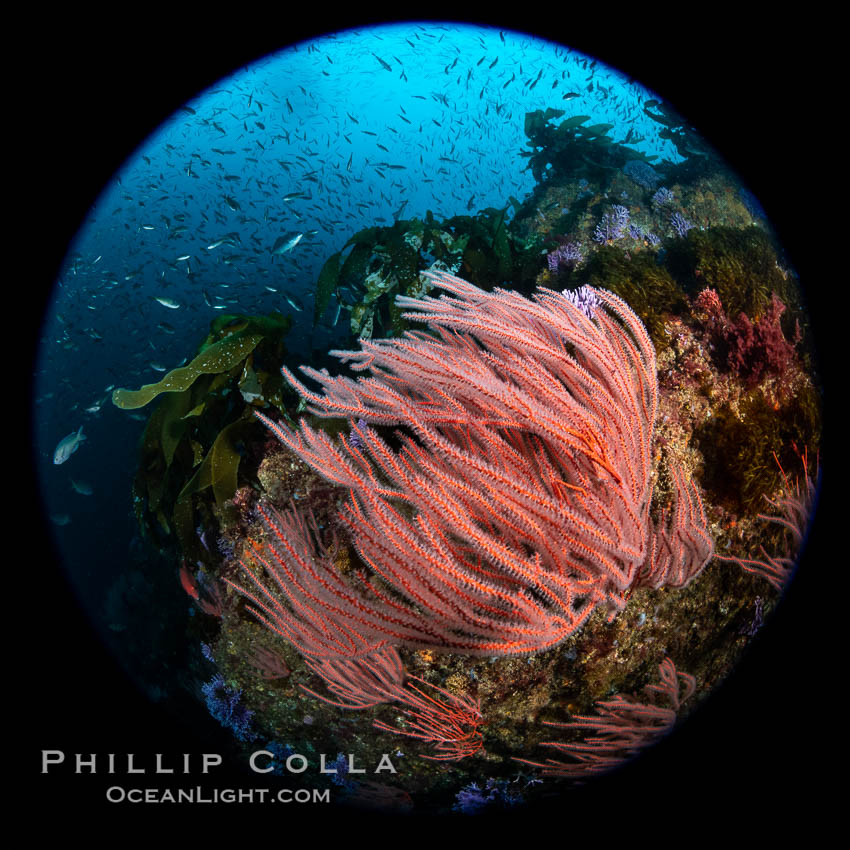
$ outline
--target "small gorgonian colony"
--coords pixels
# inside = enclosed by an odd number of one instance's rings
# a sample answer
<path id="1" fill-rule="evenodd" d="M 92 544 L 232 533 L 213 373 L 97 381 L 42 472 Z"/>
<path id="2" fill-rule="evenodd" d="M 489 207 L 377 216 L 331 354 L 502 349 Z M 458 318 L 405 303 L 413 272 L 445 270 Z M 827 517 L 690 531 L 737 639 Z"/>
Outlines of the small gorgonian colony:
<path id="1" fill-rule="evenodd" d="M 609 292 L 585 287 L 573 294 L 538 289 L 532 300 L 507 290 L 484 291 L 445 272 L 428 276 L 450 296 L 396 299 L 406 318 L 426 322 L 429 328 L 386 341 L 361 340 L 361 351 L 334 354 L 370 376 L 354 380 L 302 367 L 323 391 L 311 392 L 284 368 L 283 373 L 317 416 L 348 418 L 351 435 L 333 438 L 303 422 L 295 432 L 257 413 L 283 444 L 322 475 L 350 492 L 341 516 L 363 568 L 343 574 L 334 564 L 334 551 L 313 520 L 294 507 L 282 513 L 266 503 L 258 509 L 266 532 L 264 542 L 250 541 L 241 564 L 248 586 L 231 585 L 251 601 L 253 615 L 295 647 L 338 699 L 321 698 L 346 708 L 362 708 L 393 700 L 406 706 L 407 734 L 436 744 L 435 758 L 458 759 L 481 748 L 479 707 L 440 688 L 433 696 L 405 675 L 396 647 L 424 648 L 482 656 L 536 652 L 554 646 L 578 629 L 598 606 L 617 614 L 635 586 L 683 586 L 703 569 L 713 549 L 698 491 L 680 470 L 671 469 L 675 492 L 672 509 L 655 524 L 650 518 L 652 437 L 657 405 L 656 355 L 644 326 L 624 301 Z M 391 438 L 373 426 L 396 427 Z"/>
<path id="2" fill-rule="evenodd" d="M 543 776 L 564 777 L 581 780 L 606 772 L 622 764 L 668 734 L 673 729 L 680 706 L 692 696 L 696 688 L 696 682 L 693 676 L 677 670 L 673 661 L 666 657 L 658 667 L 660 684 L 645 686 L 643 698 L 618 694 L 608 700 L 597 702 L 595 715 L 575 715 L 569 723 L 555 723 L 544 721 L 545 726 L 569 730 L 587 730 L 593 733 L 580 742 L 565 743 L 554 741 L 541 741 L 541 746 L 552 748 L 560 754 L 569 756 L 571 761 L 549 758 L 544 763 L 519 758 L 515 761 L 541 768 Z"/>

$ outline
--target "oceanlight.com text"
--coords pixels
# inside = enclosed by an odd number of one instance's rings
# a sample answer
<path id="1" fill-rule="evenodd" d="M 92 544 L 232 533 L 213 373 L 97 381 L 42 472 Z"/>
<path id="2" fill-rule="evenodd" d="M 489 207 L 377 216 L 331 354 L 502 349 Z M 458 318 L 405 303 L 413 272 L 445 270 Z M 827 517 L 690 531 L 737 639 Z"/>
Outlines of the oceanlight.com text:
<path id="1" fill-rule="evenodd" d="M 200 787 L 175 789 L 163 788 L 125 788 L 121 786 L 112 786 L 106 790 L 106 800 L 111 803 L 152 804 L 166 803 L 189 804 L 245 804 L 280 803 L 317 804 L 330 802 L 330 789 L 309 789 L 302 788 L 296 789 L 283 788 L 275 791 L 263 788 L 249 789 L 209 789 Z"/>

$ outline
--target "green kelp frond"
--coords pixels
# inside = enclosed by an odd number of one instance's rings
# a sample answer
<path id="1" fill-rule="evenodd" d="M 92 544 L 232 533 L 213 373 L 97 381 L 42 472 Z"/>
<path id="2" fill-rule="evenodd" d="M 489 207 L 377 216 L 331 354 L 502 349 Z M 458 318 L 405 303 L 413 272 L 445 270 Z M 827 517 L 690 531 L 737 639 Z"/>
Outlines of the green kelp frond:
<path id="1" fill-rule="evenodd" d="M 292 328 L 292 317 L 276 311 L 263 315 L 226 314 L 218 317 L 211 322 L 211 332 L 199 351 L 204 351 L 217 341 L 216 337 L 222 334 L 226 336 L 238 333 L 251 334 L 259 334 L 269 337 L 282 337 Z"/>
<path id="2" fill-rule="evenodd" d="M 340 276 L 340 266 L 341 250 L 328 258 L 321 270 L 317 281 L 313 323 L 315 326 L 324 312 L 337 288 Z"/>
<path id="3" fill-rule="evenodd" d="M 146 385 L 137 390 L 116 389 L 112 396 L 113 403 L 119 408 L 127 410 L 143 407 L 160 394 L 166 392 L 172 393 L 186 391 L 201 374 L 218 374 L 227 371 L 245 358 L 264 337 L 260 334 L 237 332 L 209 346 L 186 366 L 176 368 L 170 372 L 157 383 Z"/>
<path id="4" fill-rule="evenodd" d="M 658 131 L 659 138 L 671 141 L 675 146 L 679 154 L 684 158 L 700 158 L 705 160 L 714 158 L 714 154 L 710 147 L 694 127 L 690 125 L 667 104 L 657 100 L 651 99 L 645 102 L 643 108 L 644 114 L 655 122 L 663 125 L 665 129 Z"/>
<path id="5" fill-rule="evenodd" d="M 564 114 L 563 110 L 549 108 L 526 113 L 524 126 L 529 150 L 520 151 L 520 155 L 528 160 L 528 166 L 538 184 L 545 182 L 560 182 L 581 177 L 601 180 L 605 189 L 611 177 L 631 159 L 651 159 L 641 152 L 624 144 L 614 142 L 608 134 L 616 125 L 609 123 L 600 123 L 588 126 L 584 126 L 591 118 L 587 115 L 574 115 L 556 125 L 552 121 Z"/>
<path id="6" fill-rule="evenodd" d="M 237 477 L 241 456 L 236 446 L 237 441 L 246 434 L 257 430 L 256 420 L 249 415 L 226 426 L 220 431 L 203 461 L 192 477 L 186 484 L 178 497 L 178 502 L 182 502 L 194 493 L 200 492 L 211 486 L 219 508 L 236 493 L 237 485 Z"/>

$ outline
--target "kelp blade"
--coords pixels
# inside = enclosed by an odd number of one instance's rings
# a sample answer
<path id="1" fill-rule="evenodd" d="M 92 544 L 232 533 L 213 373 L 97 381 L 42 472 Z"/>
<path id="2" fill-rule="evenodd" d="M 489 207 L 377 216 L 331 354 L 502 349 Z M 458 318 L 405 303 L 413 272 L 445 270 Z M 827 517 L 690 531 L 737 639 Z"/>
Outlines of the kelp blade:
<path id="1" fill-rule="evenodd" d="M 117 389 L 113 392 L 112 401 L 117 407 L 127 410 L 143 407 L 160 394 L 164 392 L 182 392 L 189 388 L 201 374 L 216 374 L 227 371 L 246 357 L 257 345 L 263 337 L 259 334 L 233 334 L 207 348 L 187 365 L 173 370 L 157 383 L 143 386 L 138 390 Z"/>

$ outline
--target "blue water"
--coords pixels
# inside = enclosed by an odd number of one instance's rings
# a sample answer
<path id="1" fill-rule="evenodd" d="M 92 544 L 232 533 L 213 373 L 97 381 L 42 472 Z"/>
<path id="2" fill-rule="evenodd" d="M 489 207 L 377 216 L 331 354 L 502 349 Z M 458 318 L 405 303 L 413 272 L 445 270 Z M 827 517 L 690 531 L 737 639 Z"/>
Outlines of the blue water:
<path id="1" fill-rule="evenodd" d="M 308 363 L 313 352 L 326 351 L 343 331 L 326 317 L 313 328 L 313 288 L 322 263 L 360 229 L 432 213 L 440 219 L 525 200 L 535 183 L 520 153 L 525 149 L 524 114 L 551 107 L 591 117 L 589 123 L 613 123 L 612 141 L 644 137 L 634 148 L 674 162 L 680 158 L 642 111 L 642 103 L 657 96 L 588 56 L 522 34 L 457 25 L 404 24 L 342 33 L 299 45 L 260 60 L 197 96 L 142 143 L 95 203 L 69 251 L 44 322 L 34 390 L 35 447 L 46 511 L 82 601 L 106 635 L 120 633 L 128 596 L 153 592 L 132 510 L 131 484 L 136 464 L 136 447 L 149 411 L 125 412 L 111 405 L 111 388 L 150 384 L 192 355 L 215 317 L 223 313 L 291 313 L 296 321 L 286 344 Z M 56 443 L 82 425 L 87 439 L 64 465 L 52 464 Z M 303 234 L 291 252 L 275 256 L 271 249 L 281 235 Z"/>

